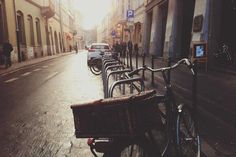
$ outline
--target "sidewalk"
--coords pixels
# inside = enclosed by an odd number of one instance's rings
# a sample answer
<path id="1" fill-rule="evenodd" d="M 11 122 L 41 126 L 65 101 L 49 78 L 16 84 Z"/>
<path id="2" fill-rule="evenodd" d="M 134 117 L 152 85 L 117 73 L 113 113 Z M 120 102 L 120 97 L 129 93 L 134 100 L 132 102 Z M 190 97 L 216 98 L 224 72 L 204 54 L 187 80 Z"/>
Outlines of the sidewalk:
<path id="1" fill-rule="evenodd" d="M 208 150 L 207 156 L 222 157 L 236 157 L 236 151 L 235 149 L 236 145 L 236 134 L 235 136 L 236 128 L 236 108 L 234 104 L 235 103 L 236 83 L 236 72 L 232 70 L 228 69 L 225 71 L 221 71 L 225 69 L 209 69 L 208 72 L 205 72 L 204 68 L 199 68 L 198 77 L 198 109 L 202 119 L 199 119 L 201 136 L 204 138 L 204 145 Z M 175 70 L 171 74 L 171 81 L 177 96 L 178 97 L 183 100 L 183 102 L 187 103 L 191 102 L 191 76 L 187 69 L 183 66 Z M 147 71 L 145 73 L 145 79 L 149 86 L 148 88 L 155 89 L 160 92 L 164 91 L 163 86 L 163 80 L 161 74 L 154 74 L 154 86 L 152 86 L 151 81 L 151 73 Z M 157 68 L 165 67 L 167 63 L 163 62 L 162 59 L 155 59 L 154 64 L 156 69 Z M 151 57 L 147 56 L 145 60 L 145 64 L 151 68 Z M 143 62 L 141 56 L 138 59 L 138 66 L 142 66 Z M 132 63 L 134 70 L 136 67 L 135 56 L 133 56 Z M 125 63 L 127 64 L 127 59 Z M 120 60 L 123 61 L 123 58 Z"/>
<path id="2" fill-rule="evenodd" d="M 67 53 L 62 53 L 50 56 L 46 56 L 38 58 L 28 60 L 18 63 L 20 62 L 16 62 L 12 63 L 12 66 L 6 69 L 5 70 L 5 65 L 0 65 L 0 75 L 4 73 L 6 73 L 20 68 L 24 67 L 28 65 L 36 64 L 41 62 L 49 60 L 63 56 L 73 54 L 71 53 L 76 53 L 74 52 L 65 52 Z"/>

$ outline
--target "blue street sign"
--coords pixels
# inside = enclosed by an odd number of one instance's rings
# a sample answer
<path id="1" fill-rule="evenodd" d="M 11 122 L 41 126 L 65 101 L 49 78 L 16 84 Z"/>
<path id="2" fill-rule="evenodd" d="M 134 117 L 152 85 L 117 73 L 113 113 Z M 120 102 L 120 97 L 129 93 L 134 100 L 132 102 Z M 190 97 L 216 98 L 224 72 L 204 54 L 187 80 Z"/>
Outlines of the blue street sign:
<path id="1" fill-rule="evenodd" d="M 127 10 L 127 18 L 129 19 L 130 18 L 134 18 L 134 10 Z"/>

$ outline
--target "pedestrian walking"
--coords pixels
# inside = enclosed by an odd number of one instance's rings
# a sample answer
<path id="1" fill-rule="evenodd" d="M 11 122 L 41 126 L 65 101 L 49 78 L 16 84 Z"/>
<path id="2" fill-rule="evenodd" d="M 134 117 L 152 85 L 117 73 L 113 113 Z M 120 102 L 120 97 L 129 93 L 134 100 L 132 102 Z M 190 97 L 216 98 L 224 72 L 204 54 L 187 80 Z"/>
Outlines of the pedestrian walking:
<path id="1" fill-rule="evenodd" d="M 115 54 L 114 58 L 116 58 L 117 60 L 118 56 L 120 56 L 122 48 L 121 49 L 121 44 L 117 41 L 115 45 Z"/>
<path id="2" fill-rule="evenodd" d="M 5 68 L 7 68 L 11 66 L 12 65 L 11 60 L 11 53 L 13 50 L 13 49 L 12 45 L 8 42 L 7 42 L 3 44 L 3 53 L 5 60 Z"/>
<path id="3" fill-rule="evenodd" d="M 126 56 L 126 52 L 127 46 L 126 42 L 123 42 L 122 45 L 122 57 L 125 57 Z"/>
<path id="4" fill-rule="evenodd" d="M 133 44 L 131 40 L 129 40 L 128 43 L 128 49 L 130 54 L 132 54 L 133 46 Z"/>
<path id="5" fill-rule="evenodd" d="M 137 55 L 139 49 L 138 46 L 137 42 L 135 45 L 134 43 L 134 51 Z"/>

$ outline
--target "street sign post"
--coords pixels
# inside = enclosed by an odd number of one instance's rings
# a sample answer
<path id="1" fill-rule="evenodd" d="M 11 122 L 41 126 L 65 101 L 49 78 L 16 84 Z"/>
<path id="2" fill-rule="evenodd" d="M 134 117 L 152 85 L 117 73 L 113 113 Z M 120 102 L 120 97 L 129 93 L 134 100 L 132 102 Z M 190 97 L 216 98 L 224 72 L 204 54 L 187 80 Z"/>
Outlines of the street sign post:
<path id="1" fill-rule="evenodd" d="M 127 16 L 126 14 L 127 20 L 128 21 L 133 21 L 134 17 L 134 10 L 127 10 Z"/>

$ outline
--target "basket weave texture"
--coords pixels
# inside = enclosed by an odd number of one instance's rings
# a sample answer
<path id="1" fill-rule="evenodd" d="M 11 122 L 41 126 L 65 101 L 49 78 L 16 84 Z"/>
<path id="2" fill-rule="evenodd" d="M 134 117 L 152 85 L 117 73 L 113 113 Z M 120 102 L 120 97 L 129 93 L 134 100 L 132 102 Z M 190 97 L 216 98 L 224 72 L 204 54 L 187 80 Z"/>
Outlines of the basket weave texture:
<path id="1" fill-rule="evenodd" d="M 157 96 L 154 91 L 147 91 L 139 94 L 129 96 L 114 98 L 103 99 L 87 103 L 81 104 L 72 105 L 71 107 L 73 112 L 75 128 L 75 134 L 77 138 L 102 137 L 125 137 L 127 136 L 132 137 L 137 136 L 153 128 L 160 127 L 161 123 L 158 107 L 157 105 L 158 101 L 162 101 L 163 96 Z"/>

